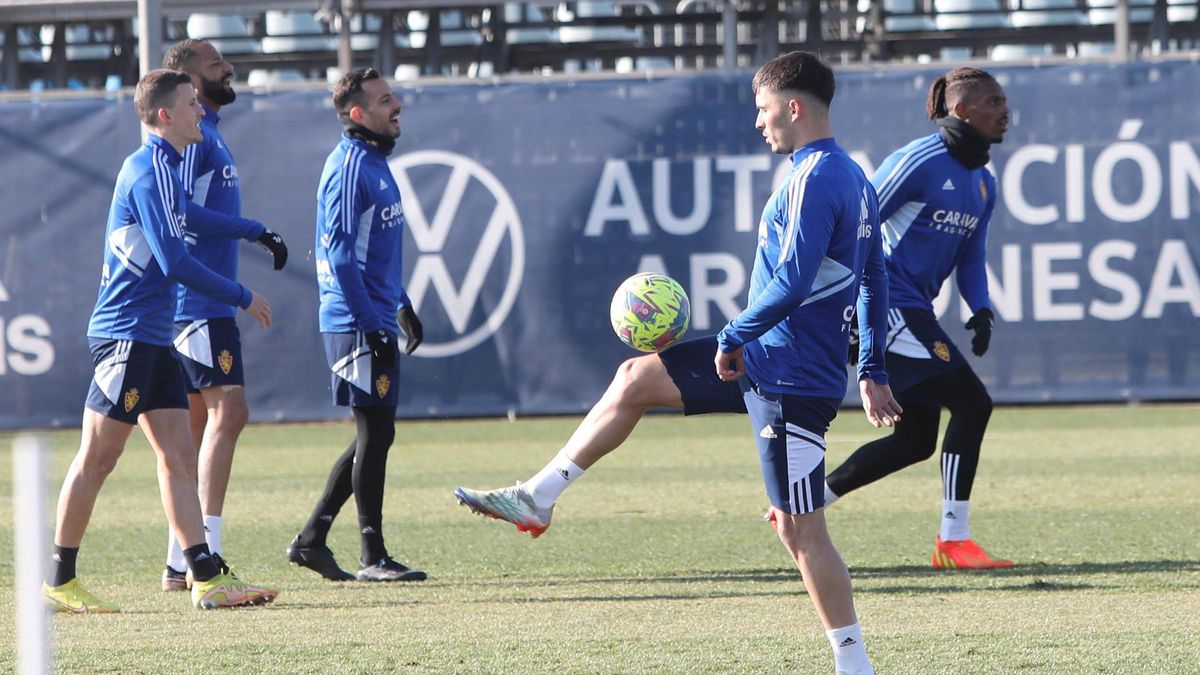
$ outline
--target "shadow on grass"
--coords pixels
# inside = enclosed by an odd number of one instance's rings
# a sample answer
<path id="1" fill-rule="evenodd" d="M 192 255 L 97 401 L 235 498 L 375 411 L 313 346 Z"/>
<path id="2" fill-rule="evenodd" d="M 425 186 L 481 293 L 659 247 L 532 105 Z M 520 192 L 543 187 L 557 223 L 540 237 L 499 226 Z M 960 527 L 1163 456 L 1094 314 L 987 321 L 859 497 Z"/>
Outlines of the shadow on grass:
<path id="1" fill-rule="evenodd" d="M 461 582 L 455 585 L 501 586 L 513 591 L 526 591 L 531 595 L 523 597 L 477 599 L 472 602 L 598 602 L 679 601 L 747 597 L 791 596 L 805 592 L 798 572 L 791 568 L 778 567 L 726 571 L 704 570 L 674 575 L 620 576 L 584 578 L 570 577 L 480 579 Z M 952 572 L 935 570 L 928 566 L 908 565 L 851 568 L 851 576 L 856 582 L 855 594 L 939 594 L 1024 591 L 1058 592 L 1098 589 L 1102 584 L 1062 581 L 1061 577 L 1097 575 L 1200 572 L 1200 560 L 1159 560 L 1155 561 L 1121 561 L 1086 563 L 1025 563 L 1009 569 L 957 571 Z M 654 584 L 676 584 L 693 587 L 679 593 L 570 594 L 570 589 L 590 585 L 650 585 Z M 787 588 L 734 590 L 707 586 L 739 583 L 788 584 Z M 970 581 L 989 580 L 986 588 Z M 563 596 L 547 597 L 546 593 L 562 592 Z M 900 583 L 880 583 L 888 580 L 905 580 Z"/>

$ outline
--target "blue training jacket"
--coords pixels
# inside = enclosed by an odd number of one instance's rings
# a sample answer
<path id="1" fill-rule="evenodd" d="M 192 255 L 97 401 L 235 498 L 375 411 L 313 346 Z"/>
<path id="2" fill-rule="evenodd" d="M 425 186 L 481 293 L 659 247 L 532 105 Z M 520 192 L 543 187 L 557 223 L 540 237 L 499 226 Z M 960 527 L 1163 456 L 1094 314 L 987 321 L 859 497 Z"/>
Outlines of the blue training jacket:
<path id="1" fill-rule="evenodd" d="M 883 345 L 887 315 L 887 278 L 881 248 L 876 194 L 861 169 L 830 137 L 809 144 L 792 153 L 793 170 L 769 200 L 762 214 L 747 307 L 717 335 L 721 350 L 728 352 L 743 345 L 748 376 L 764 391 L 805 396 L 842 399 L 847 384 L 846 363 L 851 319 L 857 304 L 860 332 L 859 375 L 886 385 Z"/>
<path id="2" fill-rule="evenodd" d="M 219 115 L 204 105 L 205 115 L 200 124 L 204 140 L 185 149 L 180 174 L 188 204 L 185 238 L 190 254 L 208 268 L 232 281 L 237 281 L 239 252 L 237 239 L 257 240 L 267 229 L 259 222 L 241 217 L 241 204 L 238 174 L 233 158 L 218 129 Z M 233 317 L 237 308 L 181 284 L 178 289 L 175 314 L 175 321 Z"/>
<path id="3" fill-rule="evenodd" d="M 990 307 L 985 264 L 987 229 L 996 201 L 997 188 L 994 176 L 985 168 L 969 169 L 949 154 L 938 133 L 913 140 L 886 158 L 871 179 L 878 192 L 880 216 L 883 221 L 883 242 L 890 282 L 890 305 L 895 308 L 923 308 L 932 310 L 932 302 L 950 273 L 955 270 L 959 291 L 973 312 Z"/>
<path id="4" fill-rule="evenodd" d="M 370 143 L 344 135 L 328 157 L 318 185 L 315 252 L 319 293 L 319 331 L 328 333 L 373 332 L 382 329 L 398 335 L 397 309 L 411 304 L 402 282 L 402 247 L 405 222 L 399 189 L 392 175 L 384 152 Z"/>
<path id="5" fill-rule="evenodd" d="M 188 254 L 184 241 L 188 212 L 178 171 L 182 157 L 168 142 L 151 133 L 145 143 L 125 160 L 117 177 L 105 235 L 104 264 L 97 302 L 88 327 L 88 336 L 93 338 L 131 340 L 162 346 L 172 345 L 173 320 L 172 308 L 178 282 L 227 304 L 248 307 L 253 299 L 248 289 L 211 271 Z"/>

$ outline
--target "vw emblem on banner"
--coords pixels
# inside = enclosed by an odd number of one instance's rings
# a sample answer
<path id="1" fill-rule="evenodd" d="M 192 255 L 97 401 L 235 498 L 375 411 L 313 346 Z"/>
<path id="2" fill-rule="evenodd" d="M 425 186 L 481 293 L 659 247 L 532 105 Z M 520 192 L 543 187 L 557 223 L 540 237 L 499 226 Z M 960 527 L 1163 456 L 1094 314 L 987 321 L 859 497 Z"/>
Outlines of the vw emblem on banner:
<path id="1" fill-rule="evenodd" d="M 432 303 L 440 302 L 455 335 L 448 337 L 426 333 L 426 340 L 413 355 L 428 358 L 440 358 L 464 353 L 491 337 L 505 321 L 514 305 L 522 283 L 525 259 L 525 245 L 521 221 L 513 200 L 501 182 L 489 171 L 473 159 L 447 151 L 428 150 L 405 154 L 388 162 L 400 189 L 407 226 L 418 251 L 415 261 L 405 272 L 408 279 L 406 289 L 419 316 Z M 506 241 L 508 245 L 508 268 L 499 301 L 482 310 L 485 320 L 472 322 L 485 286 Z M 456 232 L 455 256 L 469 255 L 465 274 L 453 275 L 443 255 L 452 232 Z M 437 189 L 419 194 L 413 185 L 418 176 L 444 175 L 449 168 L 444 185 L 438 180 Z M 472 206 L 470 215 L 465 211 L 468 194 Z M 432 166 L 436 173 L 424 173 Z M 470 246 L 462 246 L 463 241 L 473 242 Z"/>

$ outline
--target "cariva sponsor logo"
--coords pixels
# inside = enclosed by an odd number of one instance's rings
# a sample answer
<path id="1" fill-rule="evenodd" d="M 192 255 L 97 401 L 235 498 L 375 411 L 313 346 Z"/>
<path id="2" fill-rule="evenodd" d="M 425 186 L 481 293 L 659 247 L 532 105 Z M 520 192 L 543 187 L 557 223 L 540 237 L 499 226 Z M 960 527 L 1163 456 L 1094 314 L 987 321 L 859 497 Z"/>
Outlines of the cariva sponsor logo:
<path id="1" fill-rule="evenodd" d="M 979 217 L 957 211 L 944 210 L 940 209 L 933 212 L 932 217 L 933 222 L 940 224 L 966 228 L 973 230 L 978 226 Z"/>

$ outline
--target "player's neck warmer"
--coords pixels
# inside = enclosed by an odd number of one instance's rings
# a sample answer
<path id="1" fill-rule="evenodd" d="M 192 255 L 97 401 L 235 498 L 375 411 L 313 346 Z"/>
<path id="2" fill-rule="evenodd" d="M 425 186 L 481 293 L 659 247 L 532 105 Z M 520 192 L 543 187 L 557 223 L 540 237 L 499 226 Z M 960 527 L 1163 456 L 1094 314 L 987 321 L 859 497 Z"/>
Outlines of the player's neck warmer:
<path id="1" fill-rule="evenodd" d="M 351 123 L 346 126 L 345 133 L 352 138 L 368 143 L 377 148 L 386 155 L 390 154 L 396 143 L 396 139 L 386 136 L 378 134 L 361 125 L 355 123 Z"/>
<path id="2" fill-rule="evenodd" d="M 973 170 L 985 166 L 989 160 L 989 150 L 991 143 L 972 127 L 961 119 L 952 116 L 948 116 L 935 121 L 939 126 L 939 133 L 950 154 L 968 168 Z"/>

